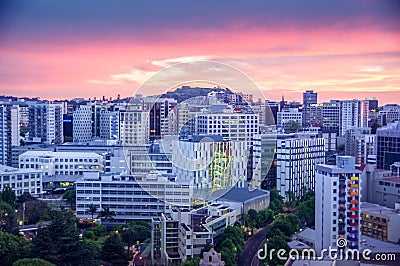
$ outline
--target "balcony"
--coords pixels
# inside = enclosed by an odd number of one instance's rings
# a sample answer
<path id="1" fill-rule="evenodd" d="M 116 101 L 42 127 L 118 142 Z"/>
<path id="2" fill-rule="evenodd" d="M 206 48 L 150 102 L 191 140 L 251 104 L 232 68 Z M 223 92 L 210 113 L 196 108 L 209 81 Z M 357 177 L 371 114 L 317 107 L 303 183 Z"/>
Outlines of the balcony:
<path id="1" fill-rule="evenodd" d="M 358 199 L 353 199 L 349 201 L 351 202 L 349 203 L 358 203 Z"/>
<path id="2" fill-rule="evenodd" d="M 358 249 L 358 246 L 356 245 L 353 245 L 349 246 L 349 249 Z"/>
<path id="3" fill-rule="evenodd" d="M 358 219 L 358 215 L 353 214 L 349 216 L 351 217 L 349 218 L 354 219 Z"/>
<path id="4" fill-rule="evenodd" d="M 350 230 L 349 232 L 352 234 L 358 234 L 358 230 Z"/>
<path id="5" fill-rule="evenodd" d="M 358 211 L 358 207 L 352 207 L 351 206 L 350 211 Z"/>
<path id="6" fill-rule="evenodd" d="M 356 176 L 352 176 L 350 179 L 350 180 L 354 181 L 352 180 L 357 181 L 360 179 Z"/>
<path id="7" fill-rule="evenodd" d="M 358 222 L 350 222 L 349 225 L 352 226 L 358 226 Z"/>

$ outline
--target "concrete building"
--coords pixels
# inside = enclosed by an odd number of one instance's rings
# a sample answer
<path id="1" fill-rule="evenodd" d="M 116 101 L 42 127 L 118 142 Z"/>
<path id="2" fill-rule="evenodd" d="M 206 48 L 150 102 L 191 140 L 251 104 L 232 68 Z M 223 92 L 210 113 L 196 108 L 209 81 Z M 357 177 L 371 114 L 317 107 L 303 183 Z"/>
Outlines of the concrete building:
<path id="1" fill-rule="evenodd" d="M 251 191 L 247 188 L 238 188 L 234 187 L 212 202 L 222 204 L 229 207 L 229 208 L 239 210 L 241 215 L 245 214 L 251 209 L 258 211 L 264 210 L 268 208 L 270 200 L 270 195 L 269 191 L 257 189 Z M 242 218 L 242 216 L 239 217 Z"/>
<path id="2" fill-rule="evenodd" d="M 303 107 L 308 105 L 311 104 L 316 104 L 317 102 L 317 93 L 312 90 L 305 90 L 307 91 L 303 93 Z"/>
<path id="3" fill-rule="evenodd" d="M 212 245 L 215 237 L 219 236 L 227 226 L 231 226 L 238 221 L 238 211 L 223 205 L 217 203 L 195 210 L 191 210 L 183 208 L 177 208 L 173 209 L 171 214 L 163 215 L 152 220 L 152 246 L 153 244 L 152 255 L 153 263 L 168 265 L 178 265 L 190 258 L 199 258 L 202 250 L 208 244 Z"/>
<path id="4" fill-rule="evenodd" d="M 276 147 L 277 161 L 277 189 L 282 197 L 288 201 L 288 193 L 291 192 L 297 198 L 303 197 L 304 189 L 314 191 L 315 181 L 315 165 L 325 163 L 325 142 L 323 138 L 319 138 L 315 135 L 309 134 L 297 134 L 294 138 L 278 139 Z"/>
<path id="5" fill-rule="evenodd" d="M 355 158 L 348 156 L 337 156 L 337 165 L 331 165 L 321 164 L 317 165 L 315 196 L 315 219 L 316 237 L 315 248 L 318 255 L 322 249 L 337 248 L 337 240 L 342 238 L 346 239 L 347 243 L 346 249 L 359 249 L 360 224 L 359 203 L 360 199 L 359 188 L 359 184 L 361 171 L 355 169 Z"/>
<path id="6" fill-rule="evenodd" d="M 351 127 L 359 127 L 360 125 L 360 109 L 361 109 L 359 100 L 345 100 L 340 102 L 340 136 L 344 136 L 347 130 Z"/>
<path id="7" fill-rule="evenodd" d="M 41 142 L 49 144 L 59 144 L 63 143 L 63 103 L 38 103 L 36 104 L 29 105 L 29 124 L 28 128 L 29 134 L 29 141 L 37 142 Z"/>
<path id="8" fill-rule="evenodd" d="M 150 136 L 149 135 L 150 131 L 149 122 L 150 122 L 149 117 L 149 112 L 145 111 L 137 110 L 139 111 L 133 110 L 128 110 L 120 112 L 120 126 L 119 130 L 120 134 L 119 138 L 122 142 L 123 145 L 140 146 L 148 144 Z"/>
<path id="9" fill-rule="evenodd" d="M 161 175 L 157 173 L 144 173 L 132 175 L 123 174 L 119 175 L 104 175 L 99 177 L 98 173 L 84 173 L 84 177 L 76 181 L 76 196 L 77 218 L 88 218 L 92 215 L 87 211 L 90 204 L 94 204 L 98 207 L 99 211 L 103 208 L 108 208 L 118 214 L 108 223 L 119 224 L 124 224 L 136 219 L 149 221 L 153 218 L 160 217 L 165 213 L 169 213 L 172 206 L 176 205 L 188 208 L 190 207 L 192 195 L 190 186 L 184 182 L 176 182 L 176 177 L 171 175 Z"/>
<path id="10" fill-rule="evenodd" d="M 269 133 L 271 134 L 255 134 L 253 138 L 252 168 L 252 177 L 249 185 L 253 188 L 258 187 L 267 190 L 269 190 L 276 187 L 276 167 L 277 163 L 276 158 L 276 148 L 277 138 L 276 134 Z"/>
<path id="11" fill-rule="evenodd" d="M 377 149 L 377 168 L 382 169 L 389 169 L 390 165 L 391 165 L 395 162 L 400 162 L 400 121 L 397 122 L 393 123 L 381 128 L 377 129 L 376 145 Z"/>
<path id="12" fill-rule="evenodd" d="M 198 135 L 218 135 L 222 136 L 224 140 L 239 141 L 243 141 L 250 145 L 252 142 L 253 135 L 259 133 L 259 124 L 257 115 L 250 109 L 246 108 L 233 108 L 232 106 L 224 105 L 214 105 L 208 110 L 203 110 L 203 113 L 198 114 L 196 118 L 196 124 L 195 133 Z"/>
<path id="13" fill-rule="evenodd" d="M 177 104 L 177 100 L 170 98 L 166 98 L 148 97 L 143 99 L 143 106 L 145 111 L 149 112 L 149 136 L 150 140 L 160 139 L 167 135 L 168 135 L 169 127 L 168 123 L 169 121 L 169 112 L 174 109 Z"/>
<path id="14" fill-rule="evenodd" d="M 286 108 L 277 113 L 277 127 L 282 129 L 288 132 L 291 132 L 288 130 L 294 130 L 290 128 L 293 122 L 298 129 L 302 128 L 302 113 L 297 110 L 299 109 L 295 108 Z"/>
<path id="15" fill-rule="evenodd" d="M 0 165 L 6 165 L 11 166 L 12 162 L 12 156 L 11 152 L 13 146 L 20 146 L 20 138 L 19 115 L 19 107 L 17 106 L 2 104 L 0 102 Z"/>
<path id="16" fill-rule="evenodd" d="M 332 130 L 338 134 L 339 134 L 340 122 L 340 117 L 341 119 L 340 112 L 340 102 L 335 100 L 331 100 L 330 102 L 324 102 L 322 105 L 322 126 L 323 130 Z"/>
<path id="17" fill-rule="evenodd" d="M 14 191 L 16 196 L 20 196 L 24 193 L 29 193 L 33 195 L 42 196 L 42 173 L 40 170 L 30 169 L 20 169 L 7 166 L 3 165 L 0 165 L 0 191 L 2 191 L 5 187 L 9 187 Z"/>
<path id="18" fill-rule="evenodd" d="M 101 172 L 103 171 L 103 157 L 97 153 L 83 152 L 59 152 L 35 150 L 31 150 L 24 153 L 19 156 L 19 169 L 36 169 L 42 171 L 43 176 L 64 175 L 83 175 L 84 170 L 95 170 Z"/>
<path id="19" fill-rule="evenodd" d="M 361 234 L 377 239 L 391 242 L 395 243 L 400 244 L 400 209 L 390 209 L 380 205 L 364 202 L 362 202 L 360 211 L 361 215 Z"/>
<path id="20" fill-rule="evenodd" d="M 245 187 L 247 173 L 248 147 L 245 141 L 225 141 L 221 136 L 215 135 L 207 136 L 194 136 L 188 140 L 174 140 L 172 143 L 172 168 L 173 174 L 177 175 L 179 179 L 187 181 L 194 187 L 194 198 L 203 199 L 213 191 L 223 189 L 230 188 L 234 186 L 241 187 Z"/>
<path id="21" fill-rule="evenodd" d="M 92 137 L 92 107 L 89 105 L 79 105 L 73 114 L 73 142 L 78 143 L 83 143 L 91 141 Z"/>
<path id="22" fill-rule="evenodd" d="M 371 133 L 371 128 L 367 127 L 350 127 L 346 130 L 345 137 L 345 155 L 351 156 L 355 157 L 356 165 L 366 164 L 369 155 L 376 155 L 375 148 L 375 135 Z"/>
<path id="23" fill-rule="evenodd" d="M 323 104 L 313 103 L 312 104 L 308 104 L 308 105 L 303 107 L 302 113 L 303 123 L 302 121 L 303 127 L 314 127 L 319 126 L 317 127 L 322 127 L 323 113 Z"/>

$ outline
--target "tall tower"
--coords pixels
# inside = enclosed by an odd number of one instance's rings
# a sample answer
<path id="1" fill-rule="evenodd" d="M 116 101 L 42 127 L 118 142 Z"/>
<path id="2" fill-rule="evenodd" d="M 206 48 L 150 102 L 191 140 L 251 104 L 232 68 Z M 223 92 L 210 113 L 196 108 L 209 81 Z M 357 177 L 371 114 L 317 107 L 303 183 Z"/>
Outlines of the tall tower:
<path id="1" fill-rule="evenodd" d="M 320 253 L 322 249 L 335 248 L 358 249 L 359 245 L 360 226 L 359 203 L 360 198 L 359 189 L 359 184 L 361 171 L 355 169 L 355 158 L 351 156 L 337 156 L 337 165 L 332 165 L 320 164 L 316 166 L 317 174 L 316 173 L 315 202 L 315 219 L 316 237 L 315 248 L 317 253 Z M 336 245 L 340 242 L 345 245 Z"/>

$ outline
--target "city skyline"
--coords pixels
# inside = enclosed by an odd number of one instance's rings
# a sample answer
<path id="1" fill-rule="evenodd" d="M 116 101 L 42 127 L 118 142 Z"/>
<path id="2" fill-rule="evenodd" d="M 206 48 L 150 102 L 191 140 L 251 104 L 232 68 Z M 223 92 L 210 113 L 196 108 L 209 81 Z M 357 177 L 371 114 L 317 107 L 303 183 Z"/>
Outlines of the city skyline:
<path id="1" fill-rule="evenodd" d="M 249 75 L 264 93 L 267 99 L 278 101 L 284 95 L 285 99 L 301 101 L 302 92 L 308 89 L 317 91 L 320 103 L 332 99 L 363 99 L 367 97 L 376 97 L 380 104 L 395 103 L 400 96 L 399 41 L 398 3 L 389 1 L 367 1 L 324 3 L 309 1 L 300 3 L 276 2 L 254 2 L 250 5 L 236 2 L 203 3 L 165 3 L 161 1 L 154 5 L 124 1 L 120 5 L 111 7 L 102 1 L 80 3 L 72 1 L 52 3 L 44 1 L 30 1 L 23 4 L 7 1 L 2 4 L 0 50 L 1 94 L 22 97 L 39 97 L 50 100 L 80 97 L 88 98 L 105 96 L 114 98 L 119 94 L 123 97 L 132 97 L 142 82 L 161 69 L 175 64 L 203 60 L 216 61 L 231 65 Z M 162 93 L 169 88 L 158 88 L 147 95 Z M 181 71 L 190 81 L 190 73 Z M 232 88 L 240 92 L 244 88 Z"/>

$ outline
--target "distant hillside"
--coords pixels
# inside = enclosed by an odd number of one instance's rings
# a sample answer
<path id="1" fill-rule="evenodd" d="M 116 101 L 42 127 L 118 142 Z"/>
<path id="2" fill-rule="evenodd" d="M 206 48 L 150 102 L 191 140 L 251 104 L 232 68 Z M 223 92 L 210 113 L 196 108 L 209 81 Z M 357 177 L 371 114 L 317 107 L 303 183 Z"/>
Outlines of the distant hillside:
<path id="1" fill-rule="evenodd" d="M 215 91 L 230 92 L 230 90 L 229 89 L 215 88 L 202 88 L 196 87 L 192 88 L 188 86 L 183 86 L 182 88 L 178 88 L 174 91 L 168 92 L 162 95 L 161 97 L 164 98 L 173 98 L 177 100 L 179 102 L 181 102 L 190 98 L 201 96 L 207 96 L 209 92 Z"/>

